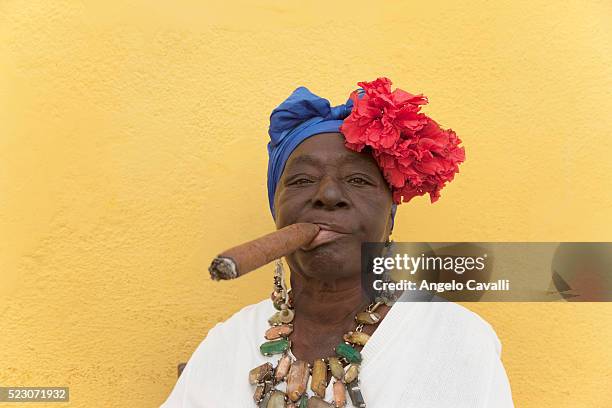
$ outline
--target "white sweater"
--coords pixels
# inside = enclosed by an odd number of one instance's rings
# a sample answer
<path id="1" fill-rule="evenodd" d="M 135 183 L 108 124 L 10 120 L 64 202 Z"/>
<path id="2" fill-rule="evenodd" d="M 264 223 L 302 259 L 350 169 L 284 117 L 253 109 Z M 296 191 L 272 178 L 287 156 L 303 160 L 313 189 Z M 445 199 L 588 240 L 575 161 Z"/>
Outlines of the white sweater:
<path id="1" fill-rule="evenodd" d="M 362 351 L 363 360 L 359 377 L 363 395 L 368 408 L 485 408 L 502 408 L 513 407 L 509 383 L 500 359 L 501 345 L 492 327 L 476 314 L 457 304 L 450 302 L 397 302 L 391 308 Z M 262 337 L 268 326 L 267 320 L 275 311 L 271 300 L 267 299 L 242 309 L 226 321 L 213 327 L 192 355 L 171 393 L 160 408 L 251 408 L 256 406 L 252 398 L 255 389 L 248 381 L 249 370 L 268 361 L 275 365 L 279 356 L 264 357 L 259 350 L 259 345 L 266 340 Z M 326 400 L 331 401 L 332 384 L 327 389 Z M 352 407 L 347 394 L 347 407 Z M 277 387 L 284 391 L 283 383 Z"/>

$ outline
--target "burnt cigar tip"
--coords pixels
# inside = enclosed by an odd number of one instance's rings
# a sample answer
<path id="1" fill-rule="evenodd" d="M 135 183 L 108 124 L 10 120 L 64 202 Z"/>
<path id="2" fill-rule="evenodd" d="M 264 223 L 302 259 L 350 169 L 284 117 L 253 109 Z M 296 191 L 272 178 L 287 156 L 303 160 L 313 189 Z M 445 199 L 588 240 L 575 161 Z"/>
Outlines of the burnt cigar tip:
<path id="1" fill-rule="evenodd" d="M 216 281 L 234 279 L 238 277 L 238 273 L 236 264 L 232 258 L 221 256 L 217 256 L 211 263 L 208 269 L 210 273 L 211 278 Z"/>

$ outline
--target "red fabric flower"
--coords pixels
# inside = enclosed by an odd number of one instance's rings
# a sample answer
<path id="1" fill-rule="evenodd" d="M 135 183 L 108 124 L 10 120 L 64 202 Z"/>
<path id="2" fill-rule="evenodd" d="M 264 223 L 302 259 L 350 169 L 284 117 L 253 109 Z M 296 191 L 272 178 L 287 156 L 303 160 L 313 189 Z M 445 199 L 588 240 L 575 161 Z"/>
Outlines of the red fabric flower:
<path id="1" fill-rule="evenodd" d="M 340 128 L 345 137 L 347 148 L 360 152 L 368 145 L 385 178 L 391 187 L 394 203 L 408 202 L 414 197 L 429 193 L 431 202 L 435 202 L 440 196 L 440 190 L 459 172 L 458 165 L 465 160 L 465 148 L 457 146 L 462 142 L 452 129 L 444 130 L 432 119 L 420 112 L 421 105 L 428 104 L 427 98 L 421 94 L 413 95 L 400 89 L 391 90 L 391 81 L 383 76 L 372 82 L 359 82 L 362 92 L 354 91 L 350 97 L 353 102 L 353 109 Z"/>

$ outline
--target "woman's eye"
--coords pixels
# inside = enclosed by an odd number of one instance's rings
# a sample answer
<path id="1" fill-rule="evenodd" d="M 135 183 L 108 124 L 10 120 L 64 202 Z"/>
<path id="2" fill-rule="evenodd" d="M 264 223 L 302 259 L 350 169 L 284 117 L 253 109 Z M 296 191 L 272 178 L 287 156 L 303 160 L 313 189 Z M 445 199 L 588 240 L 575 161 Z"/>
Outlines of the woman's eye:
<path id="1" fill-rule="evenodd" d="M 299 185 L 306 184 L 312 182 L 308 179 L 303 178 L 296 180 L 291 183 L 293 185 Z"/>
<path id="2" fill-rule="evenodd" d="M 354 184 L 359 184 L 363 185 L 368 184 L 368 181 L 361 177 L 353 177 L 348 181 Z"/>

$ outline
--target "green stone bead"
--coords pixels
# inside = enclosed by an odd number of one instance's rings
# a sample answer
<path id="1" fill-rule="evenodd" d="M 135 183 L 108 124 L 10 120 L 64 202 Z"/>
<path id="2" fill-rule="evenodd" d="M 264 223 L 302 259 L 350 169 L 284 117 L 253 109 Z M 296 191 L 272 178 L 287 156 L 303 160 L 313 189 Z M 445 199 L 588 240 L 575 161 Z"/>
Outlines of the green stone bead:
<path id="1" fill-rule="evenodd" d="M 362 361 L 362 357 L 359 351 L 355 349 L 351 346 L 345 343 L 341 343 L 336 346 L 335 350 L 338 355 L 339 356 L 344 358 L 351 363 L 359 363 Z"/>
<path id="2" fill-rule="evenodd" d="M 299 408 L 307 408 L 308 401 L 308 397 L 304 394 L 299 401 Z"/>
<path id="3" fill-rule="evenodd" d="M 265 356 L 269 356 L 275 354 L 280 354 L 287 350 L 290 346 L 290 340 L 286 339 L 287 338 L 283 338 L 278 340 L 268 341 L 260 345 L 260 349 L 261 353 Z"/>

